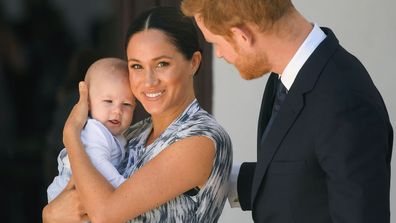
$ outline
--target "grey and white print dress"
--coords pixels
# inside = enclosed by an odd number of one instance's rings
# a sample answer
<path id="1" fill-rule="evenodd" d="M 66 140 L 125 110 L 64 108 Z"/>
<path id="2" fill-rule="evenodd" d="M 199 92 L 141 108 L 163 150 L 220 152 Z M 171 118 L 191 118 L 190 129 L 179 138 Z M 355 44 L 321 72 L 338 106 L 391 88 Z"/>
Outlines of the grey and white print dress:
<path id="1" fill-rule="evenodd" d="M 126 132 L 126 136 L 129 140 L 128 145 L 129 157 L 123 171 L 124 177 L 128 177 L 170 145 L 179 140 L 192 136 L 206 136 L 214 141 L 216 151 L 212 171 L 208 180 L 204 187 L 194 196 L 183 194 L 154 209 L 147 212 L 128 222 L 139 223 L 208 223 L 217 222 L 222 212 L 227 195 L 227 185 L 232 163 L 232 150 L 231 141 L 227 133 L 217 122 L 213 117 L 201 108 L 195 99 L 186 109 L 161 135 L 156 141 L 146 147 L 146 141 L 152 129 L 152 123 L 150 117 L 134 125 Z"/>

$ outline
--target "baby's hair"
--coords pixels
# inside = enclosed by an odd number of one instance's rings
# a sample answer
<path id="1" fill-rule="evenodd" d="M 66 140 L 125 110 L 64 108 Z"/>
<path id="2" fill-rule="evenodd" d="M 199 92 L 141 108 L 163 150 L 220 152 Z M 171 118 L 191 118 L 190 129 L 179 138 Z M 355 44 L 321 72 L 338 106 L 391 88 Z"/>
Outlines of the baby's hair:
<path id="1" fill-rule="evenodd" d="M 122 60 L 123 59 L 108 57 L 110 58 L 102 58 L 94 62 L 88 69 L 86 73 L 85 80 L 88 84 L 89 83 L 92 75 L 104 74 L 121 75 L 125 75 L 128 79 L 128 66 L 126 61 Z M 95 72 L 93 71 L 100 69 L 106 70 L 106 72 Z"/>

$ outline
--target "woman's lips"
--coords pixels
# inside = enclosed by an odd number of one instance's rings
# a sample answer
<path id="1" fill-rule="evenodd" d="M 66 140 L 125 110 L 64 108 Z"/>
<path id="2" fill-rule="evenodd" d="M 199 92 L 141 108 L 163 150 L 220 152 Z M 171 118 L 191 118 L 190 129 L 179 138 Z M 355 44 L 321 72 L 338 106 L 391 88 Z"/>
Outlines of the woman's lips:
<path id="1" fill-rule="evenodd" d="M 165 91 L 160 91 L 156 92 L 144 92 L 144 95 L 149 98 L 152 99 L 160 97 L 164 92 Z"/>

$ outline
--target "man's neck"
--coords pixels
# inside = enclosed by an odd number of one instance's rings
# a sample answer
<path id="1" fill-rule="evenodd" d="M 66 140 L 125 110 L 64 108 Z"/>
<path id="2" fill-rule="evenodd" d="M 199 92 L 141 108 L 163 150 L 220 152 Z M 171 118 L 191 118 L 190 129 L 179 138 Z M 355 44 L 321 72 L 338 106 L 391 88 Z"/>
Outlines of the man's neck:
<path id="1" fill-rule="evenodd" d="M 294 55 L 298 49 L 302 44 L 309 34 L 313 27 L 313 25 L 300 14 L 296 10 L 280 20 L 275 24 L 274 23 L 273 31 L 269 32 L 265 32 L 261 33 L 262 41 L 257 42 L 261 44 L 260 49 L 267 54 L 267 57 L 272 68 L 271 71 L 277 73 L 281 75 L 283 71 Z"/>

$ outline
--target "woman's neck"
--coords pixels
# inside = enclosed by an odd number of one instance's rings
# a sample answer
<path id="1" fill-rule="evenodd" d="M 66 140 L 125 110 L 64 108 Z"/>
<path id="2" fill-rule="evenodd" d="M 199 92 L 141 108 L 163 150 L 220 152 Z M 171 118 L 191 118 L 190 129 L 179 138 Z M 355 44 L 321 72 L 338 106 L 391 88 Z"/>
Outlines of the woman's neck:
<path id="1" fill-rule="evenodd" d="M 151 116 L 153 129 L 148 138 L 146 144 L 148 145 L 155 141 L 169 126 L 176 119 L 180 116 L 191 103 L 195 100 L 195 96 L 189 98 L 187 98 L 178 106 L 177 107 L 162 114 L 152 114 Z"/>

